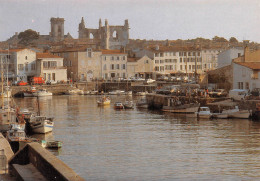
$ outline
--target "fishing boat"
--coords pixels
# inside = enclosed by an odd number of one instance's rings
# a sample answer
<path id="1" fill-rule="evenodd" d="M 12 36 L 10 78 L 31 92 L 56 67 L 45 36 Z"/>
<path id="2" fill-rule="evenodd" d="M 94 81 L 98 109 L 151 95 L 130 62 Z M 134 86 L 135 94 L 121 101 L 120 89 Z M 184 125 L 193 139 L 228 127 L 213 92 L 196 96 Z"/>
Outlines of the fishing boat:
<path id="1" fill-rule="evenodd" d="M 26 137 L 25 131 L 21 129 L 17 128 L 13 129 L 7 131 L 6 138 L 9 142 L 11 146 L 13 151 L 16 152 L 24 147 L 27 143 L 34 142 L 38 142 L 38 140 L 33 138 L 30 138 Z"/>
<path id="2" fill-rule="evenodd" d="M 37 103 L 38 109 L 37 116 L 32 116 L 29 121 L 29 128 L 31 132 L 35 133 L 39 133 L 44 134 L 52 131 L 53 129 L 54 123 L 53 118 L 48 118 L 44 116 L 41 116 L 40 112 L 39 101 L 39 97 L 37 97 Z"/>
<path id="3" fill-rule="evenodd" d="M 133 101 L 128 100 L 124 102 L 123 105 L 125 109 L 134 109 L 134 105 Z"/>
<path id="4" fill-rule="evenodd" d="M 54 123 L 53 118 L 48 118 L 44 116 L 35 116 L 31 118 L 29 124 L 30 124 L 30 128 L 33 133 L 39 133 L 44 134 L 52 131 L 53 129 Z"/>
<path id="5" fill-rule="evenodd" d="M 241 110 L 237 107 L 239 106 L 235 106 L 233 109 L 223 110 L 222 113 L 224 113 L 228 115 L 228 118 L 235 118 L 248 119 L 250 115 L 250 111 L 248 110 Z"/>
<path id="6" fill-rule="evenodd" d="M 25 91 L 23 91 L 24 98 L 25 97 L 33 97 L 34 96 L 33 93 L 37 92 L 36 88 L 37 87 L 34 86 L 30 87 L 30 89 Z"/>
<path id="7" fill-rule="evenodd" d="M 212 117 L 212 113 L 210 111 L 209 107 L 201 107 L 199 108 L 198 117 L 201 118 L 210 119 Z"/>
<path id="8" fill-rule="evenodd" d="M 105 96 L 102 96 L 97 102 L 98 106 L 100 106 L 109 105 L 111 101 L 109 97 Z"/>
<path id="9" fill-rule="evenodd" d="M 124 106 L 122 102 L 115 102 L 114 107 L 116 109 L 124 109 Z"/>
<path id="10" fill-rule="evenodd" d="M 148 104 L 146 99 L 144 98 L 140 99 L 138 102 L 137 100 L 136 107 L 139 108 L 148 108 Z"/>
<path id="11" fill-rule="evenodd" d="M 41 89 L 37 91 L 32 93 L 34 97 L 41 97 L 48 96 L 52 96 L 53 94 L 45 89 Z"/>

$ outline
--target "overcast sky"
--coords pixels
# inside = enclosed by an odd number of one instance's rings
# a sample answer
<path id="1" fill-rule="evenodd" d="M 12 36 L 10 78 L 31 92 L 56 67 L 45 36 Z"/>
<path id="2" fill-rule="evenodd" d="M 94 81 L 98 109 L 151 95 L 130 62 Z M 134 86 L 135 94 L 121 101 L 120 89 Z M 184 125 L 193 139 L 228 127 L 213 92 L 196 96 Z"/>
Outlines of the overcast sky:
<path id="1" fill-rule="evenodd" d="M 248 40 L 255 41 L 260 43 L 260 0 L 0 0 L 0 41 L 4 41 L 10 37 L 16 32 L 20 32 L 28 29 L 32 29 L 39 32 L 42 36 L 50 33 L 50 17 L 61 17 L 65 19 L 65 33 L 69 32 L 74 38 L 78 38 L 78 25 L 83 17 L 88 28 L 97 28 L 100 17 L 103 24 L 106 18 L 110 25 L 123 25 L 125 19 L 129 19 L 130 31 L 130 38 L 135 39 L 155 39 L 163 40 L 168 39 L 172 40 L 181 39 L 190 39 L 198 37 L 202 37 L 211 39 L 216 35 L 228 39 L 233 36 L 240 40 Z"/>

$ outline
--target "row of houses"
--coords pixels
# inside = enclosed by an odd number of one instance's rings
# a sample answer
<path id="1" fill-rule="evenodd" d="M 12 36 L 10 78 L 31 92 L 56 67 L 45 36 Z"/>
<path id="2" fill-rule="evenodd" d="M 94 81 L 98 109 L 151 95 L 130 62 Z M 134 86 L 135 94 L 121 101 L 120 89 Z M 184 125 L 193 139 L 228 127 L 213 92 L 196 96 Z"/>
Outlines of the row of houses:
<path id="1" fill-rule="evenodd" d="M 0 64 L 6 78 L 7 77 L 13 81 L 29 81 L 33 77 L 42 77 L 46 80 L 67 81 L 67 69 L 63 65 L 63 58 L 49 53 L 42 53 L 35 51 L 31 49 L 12 49 L 8 50 L 0 50 Z"/>
<path id="2" fill-rule="evenodd" d="M 50 53 L 43 53 L 33 49 L 20 49 L 0 50 L 1 60 L 5 73 L 11 79 L 15 81 L 23 80 L 28 81 L 32 77 L 42 77 L 46 80 L 63 81 L 70 79 L 77 81 L 89 81 L 95 79 L 111 80 L 111 79 L 135 77 L 150 78 L 155 78 L 162 75 L 188 74 L 191 75 L 198 74 L 202 75 L 208 73 L 208 78 L 207 83 L 214 83 L 220 88 L 227 88 L 225 89 L 238 88 L 249 89 L 260 88 L 260 84 L 258 80 L 260 67 L 260 54 L 258 50 L 252 52 L 247 48 L 231 48 L 227 50 L 213 49 L 206 49 L 202 50 L 194 48 L 166 46 L 153 46 L 134 52 L 135 56 L 131 56 L 123 50 L 115 50 L 97 49 L 89 47 L 67 48 L 55 50 Z"/>

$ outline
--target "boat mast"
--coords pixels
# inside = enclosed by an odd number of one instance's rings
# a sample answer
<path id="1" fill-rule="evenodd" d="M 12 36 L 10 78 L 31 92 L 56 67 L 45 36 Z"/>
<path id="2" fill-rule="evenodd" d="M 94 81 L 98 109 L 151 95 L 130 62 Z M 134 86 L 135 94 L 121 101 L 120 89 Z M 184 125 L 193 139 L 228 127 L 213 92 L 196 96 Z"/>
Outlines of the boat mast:
<path id="1" fill-rule="evenodd" d="M 40 109 L 39 100 L 39 96 L 37 94 L 37 100 L 38 112 L 37 113 L 39 117 L 40 115 Z"/>
<path id="2" fill-rule="evenodd" d="M 1 57 L 1 95 L 2 109 L 4 109 L 4 92 L 3 81 L 4 83 L 3 78 L 3 66 L 2 55 Z"/>

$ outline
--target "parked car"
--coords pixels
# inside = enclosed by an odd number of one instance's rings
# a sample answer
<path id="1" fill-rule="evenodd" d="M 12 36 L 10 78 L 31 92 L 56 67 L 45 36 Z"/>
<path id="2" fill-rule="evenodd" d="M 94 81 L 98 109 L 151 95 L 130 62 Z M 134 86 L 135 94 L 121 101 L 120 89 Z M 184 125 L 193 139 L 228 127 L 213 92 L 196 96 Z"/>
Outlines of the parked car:
<path id="1" fill-rule="evenodd" d="M 45 82 L 47 83 L 45 84 L 50 85 L 57 84 L 57 81 L 51 80 L 49 80 Z"/>
<path id="2" fill-rule="evenodd" d="M 214 90 L 210 92 L 209 91 L 209 96 L 212 97 L 223 97 L 227 96 L 227 92 L 223 89 L 218 89 Z"/>
<path id="3" fill-rule="evenodd" d="M 19 86 L 23 86 L 28 85 L 28 83 L 23 81 L 20 81 L 16 84 Z"/>

